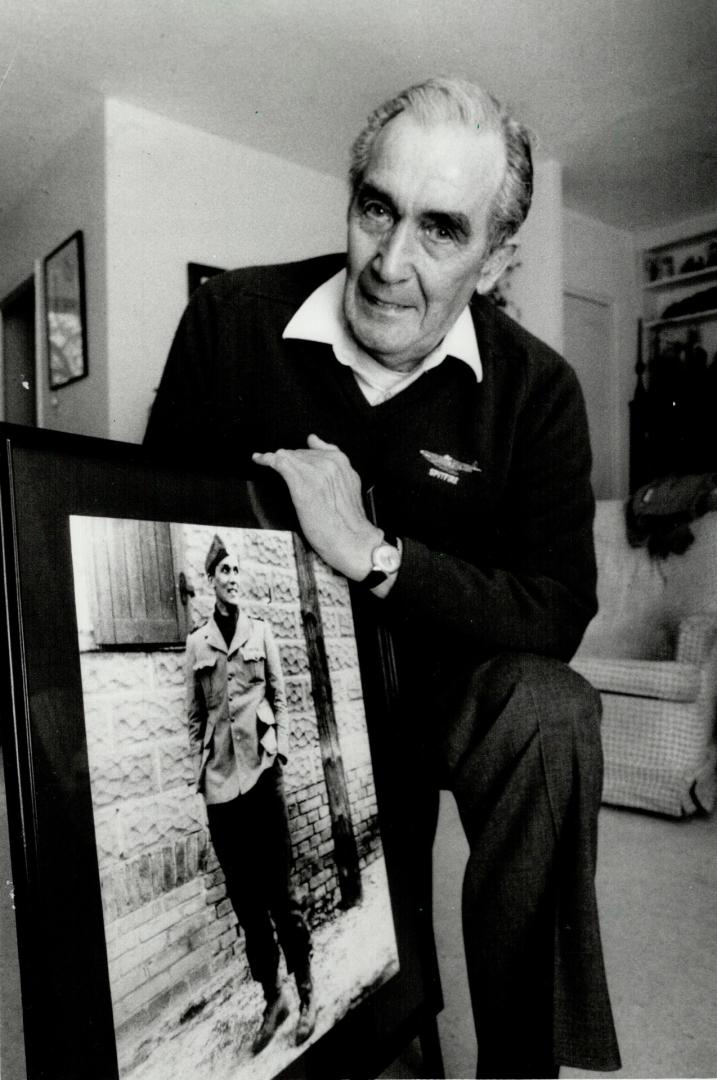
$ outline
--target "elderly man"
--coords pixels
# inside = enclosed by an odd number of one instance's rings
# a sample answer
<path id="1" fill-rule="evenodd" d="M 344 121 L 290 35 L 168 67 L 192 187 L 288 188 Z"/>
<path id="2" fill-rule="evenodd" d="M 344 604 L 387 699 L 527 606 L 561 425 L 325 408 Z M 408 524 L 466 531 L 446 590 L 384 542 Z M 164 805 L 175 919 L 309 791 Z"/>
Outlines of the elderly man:
<path id="1" fill-rule="evenodd" d="M 510 238 L 526 217 L 533 189 L 528 134 L 487 92 L 461 80 L 435 79 L 405 91 L 375 111 L 353 146 L 347 255 L 231 272 L 214 279 L 195 295 L 178 329 L 148 428 L 147 445 L 200 464 L 249 476 L 263 470 L 284 480 L 306 539 L 328 563 L 375 597 L 376 615 L 392 629 L 398 665 L 405 772 L 415 787 L 417 834 L 430 841 L 439 786 L 453 790 L 470 847 L 463 894 L 464 938 L 479 1052 L 478 1076 L 556 1076 L 560 1063 L 605 1070 L 620 1067 L 603 967 L 594 888 L 597 814 L 602 790 L 598 695 L 566 665 L 596 607 L 590 456 L 582 397 L 574 374 L 561 358 L 506 317 L 486 297 L 512 256 Z"/>
<path id="2" fill-rule="evenodd" d="M 289 1001 L 280 983 L 278 940 L 289 972 L 294 972 L 301 1005 L 295 1035 L 297 1045 L 306 1041 L 314 1030 L 316 1016 L 310 967 L 311 941 L 298 896 L 291 879 L 292 853 L 280 762 L 286 763 L 287 718 L 284 683 L 278 650 L 268 623 L 249 617 L 239 609 L 239 560 L 215 535 L 204 564 L 217 601 L 212 617 L 189 634 L 186 652 L 186 676 L 189 743 L 199 790 L 205 798 L 210 837 L 225 877 L 228 895 L 245 935 L 246 953 L 252 977 L 261 983 L 266 1003 L 263 1019 L 252 1045 L 256 1054 L 265 1047 L 289 1014 Z"/>

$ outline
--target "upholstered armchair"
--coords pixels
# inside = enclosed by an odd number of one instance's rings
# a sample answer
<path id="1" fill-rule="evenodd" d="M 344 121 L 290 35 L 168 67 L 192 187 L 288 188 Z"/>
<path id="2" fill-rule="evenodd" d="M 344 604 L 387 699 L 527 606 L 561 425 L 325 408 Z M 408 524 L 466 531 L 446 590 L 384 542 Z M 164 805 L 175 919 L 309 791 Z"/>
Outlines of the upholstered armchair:
<path id="1" fill-rule="evenodd" d="M 595 526 L 600 610 L 589 626 L 572 665 L 600 691 L 603 704 L 602 736 L 605 760 L 604 801 L 679 816 L 713 808 L 717 788 L 715 726 L 717 706 L 717 512 L 710 512 L 691 524 L 695 542 L 683 553 L 653 558 L 645 548 L 631 548 L 627 540 L 623 504 L 617 500 L 598 501 Z"/>

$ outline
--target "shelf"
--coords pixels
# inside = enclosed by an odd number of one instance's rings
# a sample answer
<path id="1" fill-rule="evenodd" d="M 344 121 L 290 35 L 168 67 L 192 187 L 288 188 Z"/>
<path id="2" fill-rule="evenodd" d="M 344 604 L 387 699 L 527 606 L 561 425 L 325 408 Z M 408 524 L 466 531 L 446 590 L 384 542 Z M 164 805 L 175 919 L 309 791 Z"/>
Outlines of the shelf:
<path id="1" fill-rule="evenodd" d="M 710 241 L 717 238 L 717 230 L 712 229 L 701 233 L 687 237 L 679 238 L 671 241 L 667 241 L 643 250 L 646 256 L 659 254 L 665 252 L 683 249 L 688 249 L 698 244 Z"/>
<path id="2" fill-rule="evenodd" d="M 717 265 L 711 265 L 711 266 L 683 274 L 676 274 L 669 276 L 644 284 L 642 288 L 646 291 L 650 291 L 687 284 L 712 277 L 717 278 Z"/>
<path id="3" fill-rule="evenodd" d="M 674 325 L 698 321 L 702 321 L 712 318 L 717 318 L 717 309 L 711 309 L 673 318 L 652 320 L 644 323 L 645 329 L 650 329 L 658 327 Z"/>

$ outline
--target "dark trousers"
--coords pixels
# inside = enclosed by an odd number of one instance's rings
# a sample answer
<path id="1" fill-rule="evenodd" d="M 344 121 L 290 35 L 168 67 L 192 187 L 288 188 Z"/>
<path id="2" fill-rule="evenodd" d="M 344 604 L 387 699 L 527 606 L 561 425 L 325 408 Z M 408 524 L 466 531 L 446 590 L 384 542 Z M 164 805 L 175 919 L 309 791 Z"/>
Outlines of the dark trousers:
<path id="1" fill-rule="evenodd" d="M 270 991 L 276 986 L 280 944 L 289 972 L 295 972 L 299 980 L 308 978 L 311 949 L 310 936 L 296 888 L 292 881 L 292 853 L 281 768 L 276 764 L 264 772 L 250 791 L 229 802 L 207 805 L 209 830 L 214 849 L 225 876 L 227 892 L 245 937 L 246 953 L 252 977 Z"/>
<path id="2" fill-rule="evenodd" d="M 466 678 L 440 683 L 423 736 L 423 761 L 440 762 L 439 784 L 453 791 L 470 848 L 463 889 L 464 942 L 479 1053 L 478 1076 L 504 1077 L 555 1076 L 558 1064 L 611 1071 L 620 1065 L 604 971 L 594 885 L 598 814 L 602 784 L 602 757 L 599 732 L 600 698 L 594 689 L 562 662 L 532 655 L 508 654 L 479 665 Z"/>

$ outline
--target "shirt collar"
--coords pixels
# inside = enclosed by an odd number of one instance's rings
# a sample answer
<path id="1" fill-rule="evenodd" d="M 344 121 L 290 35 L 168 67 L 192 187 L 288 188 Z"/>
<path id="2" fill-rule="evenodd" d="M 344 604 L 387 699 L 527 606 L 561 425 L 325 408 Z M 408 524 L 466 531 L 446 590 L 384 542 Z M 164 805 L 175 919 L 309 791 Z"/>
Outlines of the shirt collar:
<path id="1" fill-rule="evenodd" d="M 283 337 L 314 341 L 331 345 L 338 360 L 351 367 L 355 367 L 357 362 L 363 366 L 369 357 L 358 345 L 349 333 L 343 320 L 342 311 L 346 271 L 343 269 L 312 292 L 293 316 L 283 331 Z M 423 360 L 415 374 L 421 373 L 439 365 L 448 354 L 466 363 L 474 373 L 477 382 L 482 381 L 482 367 L 473 322 L 467 306 L 462 312 L 442 342 Z"/>

